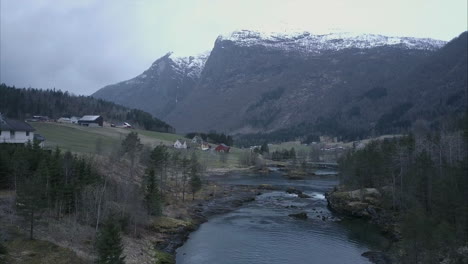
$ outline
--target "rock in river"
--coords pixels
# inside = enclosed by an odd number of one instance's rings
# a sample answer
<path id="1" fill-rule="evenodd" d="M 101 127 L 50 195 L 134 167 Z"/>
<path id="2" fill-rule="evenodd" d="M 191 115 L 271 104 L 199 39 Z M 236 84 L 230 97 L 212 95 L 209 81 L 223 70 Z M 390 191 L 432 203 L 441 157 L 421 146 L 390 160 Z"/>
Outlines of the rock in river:
<path id="1" fill-rule="evenodd" d="M 307 219 L 308 217 L 307 213 L 303 212 L 299 212 L 301 213 L 291 214 L 289 214 L 289 216 L 294 218 L 301 219 Z"/>

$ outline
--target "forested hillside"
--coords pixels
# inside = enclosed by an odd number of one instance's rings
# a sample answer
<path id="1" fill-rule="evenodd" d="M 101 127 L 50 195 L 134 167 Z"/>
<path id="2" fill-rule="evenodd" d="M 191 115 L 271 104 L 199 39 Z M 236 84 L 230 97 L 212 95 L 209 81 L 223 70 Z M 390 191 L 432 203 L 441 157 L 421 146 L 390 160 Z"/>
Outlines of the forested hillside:
<path id="1" fill-rule="evenodd" d="M 386 219 L 391 219 L 390 215 L 398 215 L 397 222 L 401 223 L 400 229 L 402 240 L 400 244 L 403 251 L 398 254 L 402 263 L 466 263 L 458 257 L 463 254 L 457 250 L 465 245 L 468 240 L 468 155 L 467 151 L 468 141 L 468 122 L 466 118 L 454 125 L 446 125 L 439 127 L 437 132 L 431 132 L 423 126 L 419 126 L 411 135 L 402 138 L 371 143 L 363 149 L 351 152 L 339 161 L 341 181 L 349 190 L 368 188 L 375 188 L 383 194 L 383 203 L 374 209 L 374 214 L 378 214 L 384 211 L 392 212 L 386 215 Z M 446 257 L 452 261 L 438 262 Z"/>
<path id="2" fill-rule="evenodd" d="M 29 89 L 20 89 L 2 84 L 0 86 L 0 113 L 10 118 L 25 119 L 37 115 L 41 115 L 56 119 L 63 117 L 90 115 L 102 115 L 106 121 L 121 122 L 127 121 L 144 129 L 162 132 L 175 132 L 175 130 L 168 124 L 154 117 L 150 114 L 141 110 L 136 109 L 132 109 L 113 103 L 87 96 L 77 96 L 58 90 L 44 90 L 28 88 Z"/>

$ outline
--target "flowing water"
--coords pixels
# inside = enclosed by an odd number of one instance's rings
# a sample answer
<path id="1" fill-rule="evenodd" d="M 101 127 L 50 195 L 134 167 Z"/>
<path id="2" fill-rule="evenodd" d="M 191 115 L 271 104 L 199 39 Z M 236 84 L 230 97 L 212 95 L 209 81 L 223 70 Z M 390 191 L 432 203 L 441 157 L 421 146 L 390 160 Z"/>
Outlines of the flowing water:
<path id="1" fill-rule="evenodd" d="M 177 250 L 177 264 L 246 264 L 250 263 L 261 264 L 306 263 L 329 264 L 338 264 L 369 263 L 367 259 L 361 256 L 363 252 L 382 249 L 388 242 L 381 236 L 376 228 L 359 220 L 344 219 L 338 222 L 334 214 L 327 209 L 324 193 L 337 184 L 336 178 L 331 176 L 307 180 L 287 180 L 278 173 L 271 173 L 267 175 L 233 175 L 216 178 L 216 180 L 225 184 L 236 184 L 249 185 L 270 184 L 282 189 L 277 191 L 268 191 L 256 197 L 255 201 L 246 204 L 236 210 L 229 213 L 212 217 L 197 230 L 191 234 L 187 242 Z M 312 198 L 299 198 L 293 194 L 289 194 L 284 191 L 287 187 L 294 187 L 301 190 Z M 296 219 L 288 216 L 290 213 L 307 212 L 308 216 L 307 220 Z"/>

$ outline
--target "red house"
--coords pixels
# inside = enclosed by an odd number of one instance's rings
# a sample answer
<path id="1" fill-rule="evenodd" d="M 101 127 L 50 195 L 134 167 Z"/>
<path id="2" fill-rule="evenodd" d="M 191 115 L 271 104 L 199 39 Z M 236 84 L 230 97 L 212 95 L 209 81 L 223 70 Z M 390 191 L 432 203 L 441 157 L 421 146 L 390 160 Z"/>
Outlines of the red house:
<path id="1" fill-rule="evenodd" d="M 230 149 L 230 147 L 224 144 L 221 144 L 219 145 L 215 148 L 216 153 L 217 152 L 223 152 L 228 153 Z"/>

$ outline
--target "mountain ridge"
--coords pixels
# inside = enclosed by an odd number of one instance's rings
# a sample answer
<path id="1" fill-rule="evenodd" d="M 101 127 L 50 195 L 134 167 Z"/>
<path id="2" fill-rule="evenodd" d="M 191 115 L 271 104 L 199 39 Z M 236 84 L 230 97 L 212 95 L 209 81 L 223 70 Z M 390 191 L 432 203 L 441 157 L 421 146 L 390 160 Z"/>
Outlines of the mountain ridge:
<path id="1" fill-rule="evenodd" d="M 331 118 L 353 127 L 357 131 L 370 131 L 374 129 L 380 118 L 394 107 L 405 104 L 405 91 L 398 86 L 405 82 L 406 75 L 416 69 L 429 58 L 445 47 L 445 42 L 429 39 L 388 37 L 368 34 L 357 39 L 352 35 L 346 35 L 347 41 L 343 40 L 344 34 L 314 35 L 289 35 L 280 40 L 272 41 L 271 37 L 247 31 L 240 35 L 235 32 L 229 37 L 218 37 L 210 54 L 203 57 L 202 63 L 197 63 L 196 74 L 185 66 L 178 66 L 157 71 L 157 81 L 138 84 L 119 83 L 107 86 L 92 95 L 148 111 L 176 127 L 178 131 L 185 132 L 214 130 L 231 133 L 249 133 L 270 132 L 304 123 L 314 124 Z M 182 63 L 176 64 L 177 59 L 167 54 L 154 62 L 144 74 L 155 71 L 154 66 L 163 61 L 169 65 L 187 65 L 187 59 L 179 59 Z M 333 44 L 328 47 L 313 45 L 304 50 L 304 39 L 322 39 Z M 371 100 L 386 102 L 380 106 Z M 383 99 L 373 98 L 380 94 L 384 94 Z M 369 39 L 378 41 L 370 43 Z"/>

